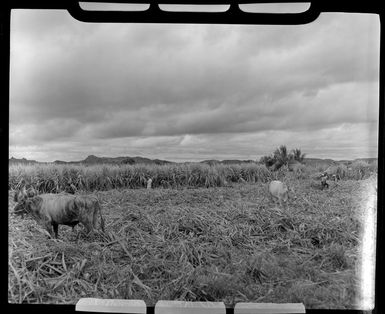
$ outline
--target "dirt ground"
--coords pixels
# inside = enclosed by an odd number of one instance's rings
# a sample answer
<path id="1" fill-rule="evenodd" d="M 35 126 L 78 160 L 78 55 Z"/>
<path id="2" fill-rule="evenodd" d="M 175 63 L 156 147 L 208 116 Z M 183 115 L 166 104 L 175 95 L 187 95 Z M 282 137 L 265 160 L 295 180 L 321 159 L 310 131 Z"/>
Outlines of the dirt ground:
<path id="1" fill-rule="evenodd" d="M 48 239 L 43 229 L 29 217 L 15 217 L 9 214 L 9 259 L 8 300 L 13 303 L 59 303 L 74 304 L 82 297 L 119 298 L 143 299 L 149 307 L 159 300 L 222 301 L 230 307 L 238 302 L 303 302 L 307 308 L 362 309 L 371 297 L 361 294 L 363 241 L 367 228 L 374 228 L 373 224 L 368 227 L 365 223 L 368 214 L 375 214 L 376 193 L 373 179 L 357 181 L 340 181 L 321 191 L 309 180 L 296 180 L 291 182 L 296 198 L 291 198 L 285 210 L 268 200 L 266 185 L 259 183 L 234 184 L 226 187 L 190 189 L 152 189 L 112 190 L 95 193 L 101 202 L 106 223 L 106 234 L 85 235 L 81 226 L 77 226 L 74 234 L 68 226 L 59 226 L 59 240 Z M 12 191 L 8 201 L 10 214 L 14 205 Z"/>

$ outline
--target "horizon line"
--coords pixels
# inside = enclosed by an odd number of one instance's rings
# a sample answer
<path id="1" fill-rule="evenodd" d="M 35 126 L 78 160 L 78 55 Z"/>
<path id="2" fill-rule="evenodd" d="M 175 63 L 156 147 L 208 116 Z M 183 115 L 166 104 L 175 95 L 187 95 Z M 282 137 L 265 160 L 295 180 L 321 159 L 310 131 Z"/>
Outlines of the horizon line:
<path id="1" fill-rule="evenodd" d="M 151 160 L 159 160 L 169 162 L 178 163 L 193 162 L 216 161 L 220 162 L 227 161 L 241 161 L 248 162 L 246 161 L 258 162 L 258 159 L 262 157 L 257 158 L 253 159 L 241 159 L 237 158 L 233 159 L 222 159 L 210 158 L 191 160 L 178 161 L 158 158 L 152 158 L 140 156 L 117 156 L 113 157 L 109 156 L 108 157 L 104 156 L 98 156 L 91 154 L 81 160 L 74 160 L 70 161 L 60 160 L 57 159 L 53 161 L 41 161 L 33 159 L 28 159 L 24 157 L 18 158 L 13 156 L 9 157 L 9 161 L 13 159 L 30 161 L 40 163 L 53 163 L 57 162 L 72 163 L 82 163 L 86 159 L 91 156 L 98 158 L 145 158 Z M 378 159 L 377 155 L 376 157 L 360 157 L 352 159 L 335 159 L 328 157 L 325 158 L 321 157 L 305 157 L 304 160 L 309 159 L 331 160 L 334 161 L 352 161 L 364 159 Z"/>

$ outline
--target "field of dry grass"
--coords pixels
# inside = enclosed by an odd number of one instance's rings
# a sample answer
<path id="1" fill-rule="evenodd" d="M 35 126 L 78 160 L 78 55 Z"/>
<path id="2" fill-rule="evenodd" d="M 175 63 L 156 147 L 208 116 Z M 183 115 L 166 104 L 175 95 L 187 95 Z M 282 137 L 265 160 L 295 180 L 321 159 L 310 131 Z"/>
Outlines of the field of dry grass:
<path id="1" fill-rule="evenodd" d="M 200 163 L 187 163 L 185 164 L 155 165 L 116 165 L 110 164 L 82 165 L 30 164 L 13 164 L 9 166 L 9 190 L 17 189 L 22 185 L 31 185 L 41 193 L 54 193 L 78 191 L 86 191 L 91 192 L 125 188 L 133 189 L 146 187 L 147 180 L 151 177 L 153 188 L 176 188 L 223 187 L 229 183 L 246 182 L 252 183 L 259 182 L 266 182 L 272 179 L 281 179 L 287 176 L 287 166 L 282 167 L 279 171 L 271 171 L 261 164 L 251 163 L 224 165 L 220 164 L 212 166 Z M 370 164 L 360 161 L 356 161 L 349 168 L 343 165 L 334 166 L 334 169 L 342 180 L 359 180 L 367 178 L 373 173 L 377 171 L 377 163 Z M 307 166 L 303 165 L 297 172 L 290 172 L 289 177 L 304 179 L 309 179 L 326 170 L 327 166 L 323 165 Z"/>
<path id="2" fill-rule="evenodd" d="M 69 227 L 61 226 L 59 232 L 60 240 L 48 239 L 42 228 L 32 219 L 9 216 L 9 301 L 15 303 L 60 303 L 75 304 L 80 297 L 121 298 L 143 299 L 150 307 L 158 300 L 223 301 L 230 306 L 238 302 L 303 302 L 307 308 L 359 308 L 362 303 L 361 286 L 361 253 L 364 215 L 375 206 L 375 176 L 362 180 L 345 180 L 330 184 L 330 189 L 321 191 L 312 179 L 298 179 L 294 176 L 285 178 L 294 187 L 297 199 L 290 201 L 287 210 L 282 210 L 268 200 L 265 183 L 231 183 L 226 186 L 201 188 L 116 189 L 92 192 L 100 198 L 106 223 L 106 234 L 84 235 L 81 226 L 77 226 L 78 240 Z M 9 191 L 9 212 L 13 207 L 13 192 Z"/>

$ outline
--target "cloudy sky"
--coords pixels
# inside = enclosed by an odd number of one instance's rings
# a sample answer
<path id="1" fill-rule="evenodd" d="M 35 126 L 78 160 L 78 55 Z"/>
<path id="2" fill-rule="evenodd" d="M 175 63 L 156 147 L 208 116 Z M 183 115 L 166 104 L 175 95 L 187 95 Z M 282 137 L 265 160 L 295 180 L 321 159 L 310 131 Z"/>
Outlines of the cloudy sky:
<path id="1" fill-rule="evenodd" d="M 11 39 L 10 157 L 34 159 L 39 161 L 80 160 L 91 154 L 99 156 L 140 156 L 178 161 L 213 159 L 258 159 L 283 144 L 290 148 L 299 148 L 310 157 L 345 159 L 377 156 L 379 53 L 379 19 L 377 15 L 354 14 L 323 14 L 312 24 L 297 26 L 194 25 L 148 24 L 90 24 L 76 21 L 66 11 L 14 10 L 12 14 Z"/>

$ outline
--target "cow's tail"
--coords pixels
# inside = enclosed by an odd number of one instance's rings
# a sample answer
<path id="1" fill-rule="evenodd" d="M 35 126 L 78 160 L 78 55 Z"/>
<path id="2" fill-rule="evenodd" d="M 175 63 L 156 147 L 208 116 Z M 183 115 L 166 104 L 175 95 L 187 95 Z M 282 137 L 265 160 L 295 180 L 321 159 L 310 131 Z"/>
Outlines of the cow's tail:
<path id="1" fill-rule="evenodd" d="M 101 212 L 101 207 L 99 203 L 98 204 L 98 209 L 100 217 L 100 227 L 104 234 L 105 230 L 105 224 L 104 219 Z"/>

